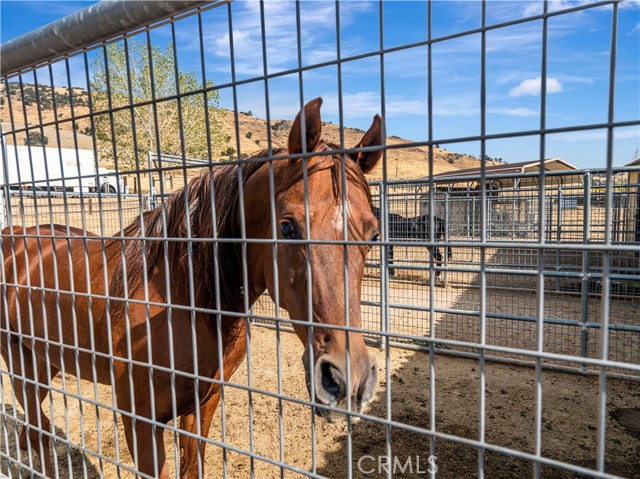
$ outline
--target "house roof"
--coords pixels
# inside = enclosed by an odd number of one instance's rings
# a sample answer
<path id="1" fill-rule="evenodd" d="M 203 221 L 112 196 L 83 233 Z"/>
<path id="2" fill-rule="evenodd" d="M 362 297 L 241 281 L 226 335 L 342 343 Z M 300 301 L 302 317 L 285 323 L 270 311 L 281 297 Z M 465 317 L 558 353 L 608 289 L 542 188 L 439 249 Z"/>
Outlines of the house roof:
<path id="1" fill-rule="evenodd" d="M 640 165 L 640 157 L 638 157 L 627 164 L 624 166 L 636 166 Z"/>
<path id="2" fill-rule="evenodd" d="M 528 162 L 509 163 L 487 166 L 485 169 L 487 176 L 498 174 L 519 173 L 524 173 L 530 171 L 536 171 L 540 165 L 540 161 L 526 161 Z M 545 170 L 549 171 L 572 170 L 576 170 L 577 167 L 559 158 L 551 158 L 544 160 Z M 472 168 L 450 171 L 433 175 L 435 177 L 481 176 L 481 168 Z"/>

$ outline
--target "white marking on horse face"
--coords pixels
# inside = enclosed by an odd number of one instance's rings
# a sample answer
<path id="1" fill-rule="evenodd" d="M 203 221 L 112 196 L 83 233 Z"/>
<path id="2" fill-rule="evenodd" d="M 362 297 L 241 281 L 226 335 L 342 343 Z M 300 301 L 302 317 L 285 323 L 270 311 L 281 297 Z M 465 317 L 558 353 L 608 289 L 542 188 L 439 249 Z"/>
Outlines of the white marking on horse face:
<path id="1" fill-rule="evenodd" d="M 340 235 L 342 235 L 344 223 L 343 221 L 344 219 L 342 203 L 339 203 L 334 211 L 333 221 L 333 225 Z M 347 213 L 348 215 L 348 208 Z"/>

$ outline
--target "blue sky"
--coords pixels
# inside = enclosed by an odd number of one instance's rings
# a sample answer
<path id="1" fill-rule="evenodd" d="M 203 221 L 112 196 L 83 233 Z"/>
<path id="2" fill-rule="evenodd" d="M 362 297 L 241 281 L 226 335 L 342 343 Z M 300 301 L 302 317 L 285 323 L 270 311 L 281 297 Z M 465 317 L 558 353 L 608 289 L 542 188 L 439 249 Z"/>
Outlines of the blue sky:
<path id="1" fill-rule="evenodd" d="M 549 18 L 548 27 L 548 54 L 546 126 L 566 127 L 607 122 L 612 8 L 607 6 Z M 540 104 L 542 21 L 534 21 L 490 31 L 486 34 L 487 102 L 486 129 L 489 134 L 534 130 L 540 127 Z M 481 36 L 476 34 L 433 44 L 433 138 L 441 140 L 480 135 Z M 387 133 L 418 141 L 428 140 L 427 90 L 427 47 L 423 46 L 386 54 L 383 66 Z M 640 1 L 626 0 L 621 3 L 619 13 L 614 113 L 616 121 L 640 120 Z M 381 70 L 378 56 L 342 64 L 343 119 L 346 126 L 366 128 L 375 113 L 381 112 Z M 301 6 L 302 61 L 305 66 L 336 59 L 336 7 L 333 1 L 304 1 Z M 340 2 L 340 54 L 344 58 L 380 49 L 379 3 L 361 0 Z M 238 0 L 232 4 L 236 73 L 238 79 L 248 79 L 263 74 L 259 3 Z M 268 71 L 272 73 L 297 67 L 297 58 L 294 2 L 273 1 L 265 3 Z M 1 1 L 3 42 L 87 6 L 94 2 L 66 1 Z M 382 8 L 385 48 L 427 40 L 427 5 L 420 1 L 386 1 Z M 580 167 L 605 167 L 606 158 L 606 133 L 605 129 L 547 135 L 545 157 L 561 157 Z M 223 7 L 203 13 L 206 76 L 218 85 L 231 82 L 227 9 Z M 480 27 L 481 4 L 477 1 L 435 1 L 433 5 L 432 32 L 434 39 Z M 328 66 L 303 73 L 304 98 L 324 97 L 323 118 L 338 124 L 338 67 Z M 299 107 L 297 73 L 268 81 L 270 118 L 293 118 Z M 539 159 L 540 137 L 532 136 L 486 141 L 487 154 L 513 162 Z M 176 23 L 176 36 L 180 69 L 201 73 L 200 52 L 195 17 Z M 487 26 L 541 13 L 542 4 L 538 1 L 491 1 L 487 3 Z M 266 113 L 264 82 L 258 81 L 237 87 L 239 109 L 264 118 Z M 640 126 L 615 129 L 614 165 L 628 163 L 640 144 Z M 480 155 L 480 142 L 441 145 L 452 151 Z M 74 85 L 84 87 L 84 63 L 78 58 L 70 61 Z M 169 26 L 152 31 L 152 41 L 163 48 L 171 39 Z M 551 11 L 569 8 L 587 0 L 551 0 Z M 232 89 L 222 89 L 220 100 L 223 107 L 232 108 Z M 54 82 L 59 85 L 65 77 L 62 65 L 54 69 Z"/>

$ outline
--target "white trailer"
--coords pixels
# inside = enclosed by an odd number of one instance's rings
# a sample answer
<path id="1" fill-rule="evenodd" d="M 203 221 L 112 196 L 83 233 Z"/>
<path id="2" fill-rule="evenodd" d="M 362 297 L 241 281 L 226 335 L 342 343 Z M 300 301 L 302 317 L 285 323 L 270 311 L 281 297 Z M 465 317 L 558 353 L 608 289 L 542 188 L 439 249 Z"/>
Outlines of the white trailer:
<path id="1" fill-rule="evenodd" d="M 42 191 L 93 192 L 100 191 L 104 193 L 125 193 L 124 182 L 118 176 L 115 171 L 104 168 L 98 168 L 93 151 L 84 149 L 51 148 L 38 146 L 17 146 L 5 144 L 4 158 L 0 173 L 0 185 L 8 186 L 10 190 L 18 189 Z"/>

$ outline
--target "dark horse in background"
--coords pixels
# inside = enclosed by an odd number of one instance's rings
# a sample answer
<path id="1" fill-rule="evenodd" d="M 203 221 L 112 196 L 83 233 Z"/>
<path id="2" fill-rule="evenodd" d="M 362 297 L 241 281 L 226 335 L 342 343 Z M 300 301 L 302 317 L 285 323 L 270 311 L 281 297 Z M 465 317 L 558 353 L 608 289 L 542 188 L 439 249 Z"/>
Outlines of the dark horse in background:
<path id="1" fill-rule="evenodd" d="M 388 232 L 385 239 L 394 240 L 414 239 L 426 241 L 430 241 L 430 215 L 426 214 L 408 218 L 395 213 L 388 213 Z M 446 240 L 447 234 L 447 227 L 446 220 L 438 216 L 434 215 L 433 219 L 434 225 L 434 240 L 438 242 L 442 242 Z M 395 269 L 390 266 L 394 264 L 394 245 L 387 245 L 387 253 L 390 275 L 394 277 Z M 437 266 L 441 268 L 443 257 L 439 247 L 428 247 Z M 379 222 L 381 230 L 383 225 L 380 208 L 373 206 L 372 210 Z M 448 259 L 452 259 L 452 253 L 450 247 L 445 245 L 445 251 Z M 441 274 L 441 270 L 435 270 L 435 277 L 439 278 Z"/>

